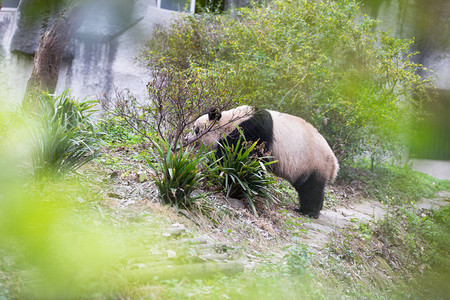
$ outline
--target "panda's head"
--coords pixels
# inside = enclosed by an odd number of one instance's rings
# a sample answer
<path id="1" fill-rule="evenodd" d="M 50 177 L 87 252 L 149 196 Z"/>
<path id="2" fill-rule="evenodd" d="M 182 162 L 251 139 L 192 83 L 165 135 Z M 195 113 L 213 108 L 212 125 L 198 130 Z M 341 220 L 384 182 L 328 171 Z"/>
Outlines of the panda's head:
<path id="1" fill-rule="evenodd" d="M 208 113 L 203 115 L 196 120 L 192 128 L 192 132 L 185 138 L 187 144 L 191 144 L 193 141 L 197 146 L 201 143 L 207 146 L 213 145 L 221 139 L 223 135 L 227 135 L 233 131 L 242 122 L 250 118 L 253 113 L 252 107 L 244 105 L 233 109 L 221 112 L 218 108 L 211 109 Z"/>

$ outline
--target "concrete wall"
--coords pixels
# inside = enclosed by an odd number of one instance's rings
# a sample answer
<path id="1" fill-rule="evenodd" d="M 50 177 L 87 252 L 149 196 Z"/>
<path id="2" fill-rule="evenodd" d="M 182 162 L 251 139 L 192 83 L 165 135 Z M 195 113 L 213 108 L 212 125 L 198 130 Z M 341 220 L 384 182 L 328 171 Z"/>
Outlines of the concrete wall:
<path id="1" fill-rule="evenodd" d="M 85 98 L 114 97 L 116 89 L 128 89 L 140 98 L 146 98 L 145 87 L 150 78 L 148 71 L 137 63 L 135 59 L 143 42 L 151 36 L 155 26 L 161 25 L 173 18 L 176 13 L 172 11 L 157 8 L 157 1 L 138 0 L 134 5 L 129 5 L 133 1 L 107 0 L 97 0 L 90 3 L 82 25 L 68 46 L 66 50 L 60 72 L 56 94 L 70 87 L 73 96 Z M 27 16 L 21 11 L 19 5 L 19 10 L 4 8 L 0 10 L 0 98 L 9 107 L 21 102 L 26 86 L 27 81 L 32 71 L 33 53 L 37 46 L 38 36 L 52 23 L 44 13 L 40 18 L 27 21 Z M 55 15 L 56 11 L 49 11 L 50 18 Z M 28 2 L 22 0 L 21 6 Z"/>

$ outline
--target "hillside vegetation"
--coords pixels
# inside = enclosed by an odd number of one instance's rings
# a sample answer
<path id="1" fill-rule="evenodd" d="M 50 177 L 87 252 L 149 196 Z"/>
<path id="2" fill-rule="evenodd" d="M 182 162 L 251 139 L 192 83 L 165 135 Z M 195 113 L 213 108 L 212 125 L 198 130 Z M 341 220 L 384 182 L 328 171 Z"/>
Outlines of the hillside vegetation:
<path id="1" fill-rule="evenodd" d="M 34 179 L 27 165 L 23 164 L 25 152 L 10 151 L 14 141 L 23 148 L 23 140 L 17 141 L 18 130 L 13 130 L 7 135 L 8 147 L 3 147 L 0 171 L 2 196 L 0 215 L 1 262 L 0 271 L 1 297 L 6 298 L 148 298 L 181 299 L 193 298 L 210 299 L 279 299 L 353 297 L 362 298 L 445 298 L 448 293 L 449 265 L 449 246 L 450 206 L 444 206 L 449 202 L 450 184 L 413 171 L 408 168 L 391 166 L 370 171 L 367 164 L 352 170 L 352 175 L 341 179 L 328 190 L 324 211 L 318 221 L 302 217 L 292 211 L 297 205 L 296 193 L 283 181 L 273 185 L 272 193 L 280 202 L 276 204 L 257 203 L 258 217 L 254 216 L 250 206 L 244 201 L 229 199 L 219 191 L 203 187 L 193 193 L 200 196 L 190 209 L 175 209 L 161 204 L 151 168 L 147 164 L 145 146 L 132 140 L 141 138 L 128 131 L 128 140 L 122 140 L 116 135 L 109 135 L 100 158 L 80 169 L 81 174 L 52 180 Z M 365 219 L 355 212 L 359 203 L 371 203 L 383 208 L 383 213 L 375 221 L 370 208 Z M 344 225 L 331 221 L 331 227 L 324 226 L 334 211 L 349 214 Z M 438 198 L 436 209 L 421 209 L 421 197 Z M 442 197 L 433 194 L 443 190 L 449 191 Z"/>
<path id="2" fill-rule="evenodd" d="M 140 56 L 141 61 L 152 66 L 156 78 L 148 84 L 149 100 L 137 99 L 131 94 L 120 91 L 112 103 L 102 103 L 105 110 L 95 124 L 91 119 L 93 108 L 90 103 L 80 103 L 67 92 L 55 97 L 44 93 L 36 101 L 40 106 L 33 112 L 0 110 L 0 299 L 32 298 L 37 299 L 93 298 L 98 299 L 318 299 L 351 298 L 384 299 L 445 299 L 449 295 L 450 263 L 450 183 L 412 170 L 405 161 L 404 151 L 410 131 L 409 119 L 420 117 L 420 107 L 428 99 L 429 79 L 420 78 L 416 72 L 421 66 L 408 61 L 410 41 L 401 41 L 373 30 L 375 21 L 360 14 L 356 1 L 309 1 L 293 0 L 234 11 L 228 14 L 183 15 L 173 23 L 159 29 Z M 249 151 L 224 146 L 225 159 L 219 161 L 211 149 L 202 148 L 197 151 L 181 143 L 193 120 L 212 106 L 226 108 L 242 103 L 276 109 L 300 116 L 311 122 L 322 132 L 340 160 L 342 167 L 336 182 L 328 187 L 323 211 L 317 220 L 298 215 L 294 210 L 298 205 L 297 193 L 288 183 L 267 173 L 267 162 L 252 156 Z M 255 144 L 239 141 L 252 149 Z"/>
<path id="3" fill-rule="evenodd" d="M 154 36 L 143 50 L 140 59 L 156 70 L 156 74 L 176 73 L 189 74 L 187 81 L 203 76 L 214 79 L 234 91 L 233 98 L 234 103 L 244 103 L 289 113 L 300 116 L 315 126 L 325 137 L 342 164 L 353 161 L 363 154 L 369 155 L 376 163 L 388 155 L 399 156 L 413 131 L 410 121 L 420 117 L 423 112 L 422 106 L 433 93 L 432 78 L 422 78 L 417 73 L 425 67 L 410 61 L 415 54 L 410 52 L 411 40 L 401 40 L 375 30 L 376 21 L 362 14 L 356 1 L 349 0 L 325 1 L 291 0 L 270 2 L 268 6 L 257 6 L 220 15 L 209 14 L 182 16 L 167 26 L 157 29 Z"/>

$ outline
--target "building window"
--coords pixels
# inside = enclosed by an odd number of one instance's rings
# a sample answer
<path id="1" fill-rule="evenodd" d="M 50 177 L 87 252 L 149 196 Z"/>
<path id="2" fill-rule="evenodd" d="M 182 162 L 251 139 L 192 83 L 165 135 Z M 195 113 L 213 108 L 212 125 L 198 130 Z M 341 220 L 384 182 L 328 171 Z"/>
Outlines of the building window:
<path id="1" fill-rule="evenodd" d="M 20 0 L 3 0 L 1 1 L 2 5 L 2 8 L 17 8 L 20 2 Z"/>
<path id="2" fill-rule="evenodd" d="M 158 8 L 170 10 L 180 12 L 189 12 L 194 13 L 195 7 L 195 0 L 157 0 L 157 6 Z"/>

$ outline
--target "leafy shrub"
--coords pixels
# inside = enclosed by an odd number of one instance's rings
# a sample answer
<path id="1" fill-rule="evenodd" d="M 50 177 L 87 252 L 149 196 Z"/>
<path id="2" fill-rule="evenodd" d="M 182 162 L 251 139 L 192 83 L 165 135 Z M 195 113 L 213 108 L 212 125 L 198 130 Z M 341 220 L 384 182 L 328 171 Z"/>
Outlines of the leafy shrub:
<path id="1" fill-rule="evenodd" d="M 184 148 L 182 147 L 175 151 L 171 148 L 170 144 L 162 140 L 159 142 L 154 142 L 154 147 L 156 152 L 150 149 L 154 161 L 146 157 L 146 159 L 151 168 L 156 172 L 155 179 L 155 183 L 159 191 L 161 200 L 163 204 L 167 204 L 179 208 L 189 208 L 197 198 L 191 196 L 192 192 L 198 188 L 203 177 L 202 173 L 199 168 L 207 156 L 201 152 L 194 155 L 192 148 Z"/>
<path id="2" fill-rule="evenodd" d="M 34 173 L 37 178 L 61 176 L 74 171 L 94 158 L 99 154 L 95 147 L 97 143 L 95 129 L 90 117 L 93 112 L 93 103 L 88 101 L 84 102 L 79 102 L 71 98 L 67 90 L 59 96 L 55 97 L 49 94 L 44 93 L 40 96 L 36 112 L 30 113 L 31 118 L 34 122 L 31 125 L 31 130 L 33 147 L 32 158 Z"/>
<path id="3" fill-rule="evenodd" d="M 212 151 L 210 158 L 211 162 L 209 172 L 209 176 L 213 183 L 221 187 L 226 193 L 226 197 L 241 198 L 245 198 L 248 202 L 254 213 L 257 216 L 255 205 L 256 197 L 259 197 L 274 201 L 270 193 L 270 185 L 275 182 L 273 178 L 267 176 L 267 168 L 276 161 L 271 161 L 269 156 L 258 158 L 253 153 L 258 150 L 257 142 L 251 143 L 246 142 L 241 135 L 236 144 L 229 145 L 226 141 L 222 144 L 220 144 L 221 150 L 218 155 Z"/>
<path id="4" fill-rule="evenodd" d="M 127 127 L 152 143 L 154 132 L 174 149 L 175 149 L 187 131 L 199 116 L 205 113 L 212 107 L 226 108 L 239 102 L 239 92 L 228 88 L 228 80 L 219 75 L 214 77 L 210 71 L 192 69 L 188 70 L 160 69 L 154 73 L 154 79 L 148 83 L 147 88 L 150 101 L 141 102 L 132 95 L 121 92 L 117 93 L 117 98 L 111 113 L 121 119 Z"/>
<path id="5" fill-rule="evenodd" d="M 241 91 L 243 103 L 289 112 L 302 117 L 313 124 L 325 137 L 342 163 L 352 160 L 360 155 L 368 155 L 378 160 L 387 154 L 399 154 L 412 129 L 408 121 L 421 117 L 422 105 L 429 97 L 427 90 L 433 87 L 429 78 L 421 78 L 416 72 L 424 67 L 409 60 L 415 54 L 409 52 L 412 41 L 396 39 L 385 33 L 375 31 L 376 21 L 360 13 L 357 2 L 353 0 L 323 1 L 291 0 L 273 2 L 267 7 L 257 6 L 236 10 L 233 14 L 182 16 L 167 27 L 159 29 L 154 38 L 150 40 L 140 58 L 157 68 L 196 69 L 201 68 L 228 78 L 229 87 Z"/>
<path id="6" fill-rule="evenodd" d="M 185 70 L 191 67 L 191 64 L 201 63 L 201 66 L 215 58 L 218 47 L 221 43 L 221 36 L 217 34 L 215 22 L 202 22 L 194 16 L 190 15 L 185 18 L 176 18 L 169 27 L 157 27 L 154 33 L 154 37 L 147 42 L 139 58 L 152 69 L 155 67 L 158 69 L 170 69 Z M 211 21 L 215 20 L 212 17 Z"/>

